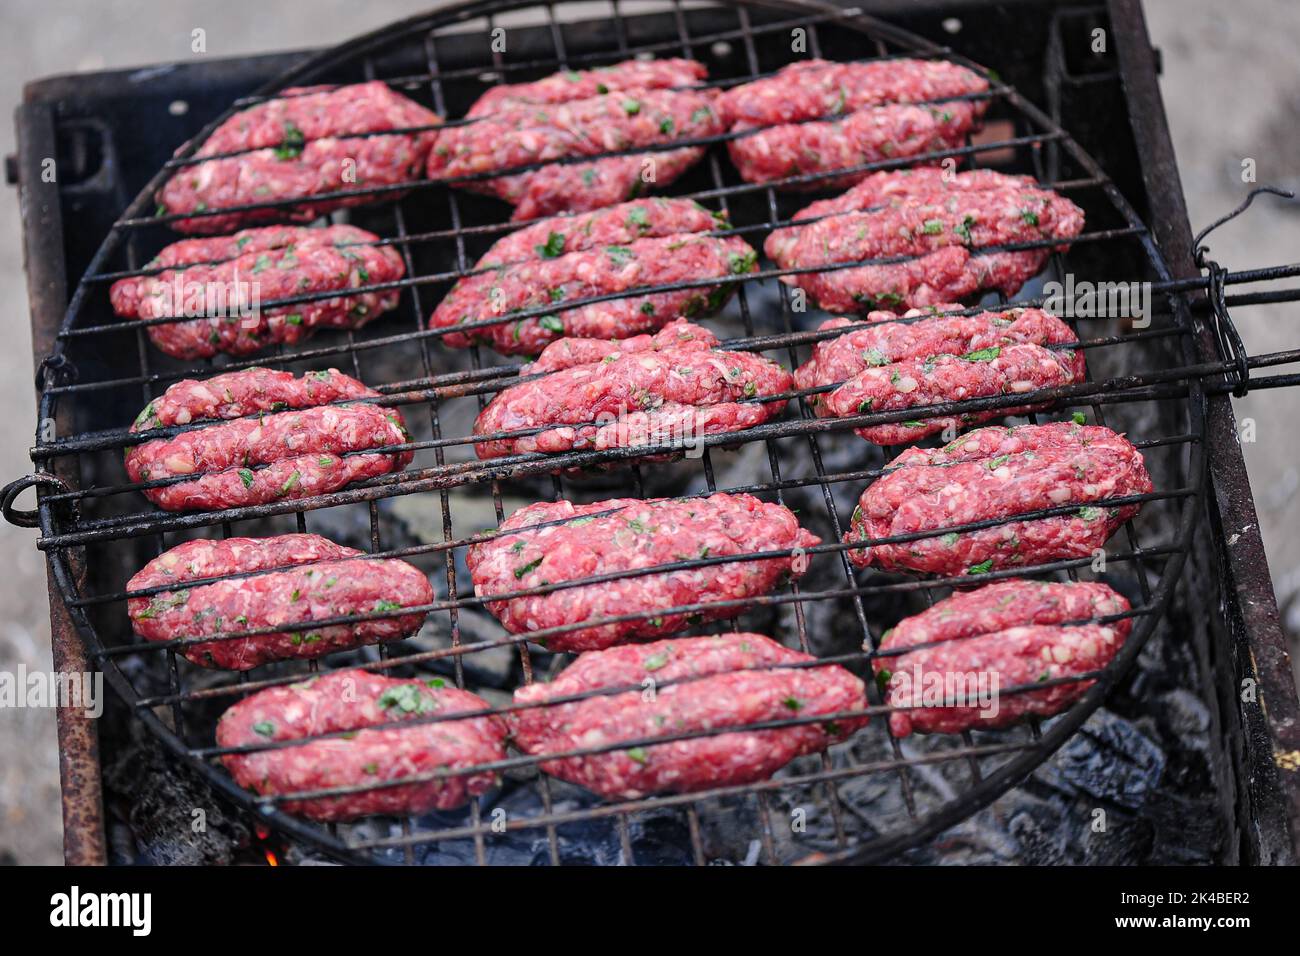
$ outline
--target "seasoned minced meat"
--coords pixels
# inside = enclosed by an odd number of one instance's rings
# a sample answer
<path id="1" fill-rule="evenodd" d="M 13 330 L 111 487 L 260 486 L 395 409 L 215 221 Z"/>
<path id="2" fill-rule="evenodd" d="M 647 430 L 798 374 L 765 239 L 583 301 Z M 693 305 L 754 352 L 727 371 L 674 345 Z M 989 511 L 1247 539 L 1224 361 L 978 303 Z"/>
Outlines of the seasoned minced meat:
<path id="1" fill-rule="evenodd" d="M 491 281 L 467 284 L 450 292 L 431 316 L 430 328 L 441 329 L 468 323 L 508 320 L 444 336 L 450 346 L 462 347 L 481 340 L 503 354 L 537 354 L 549 343 L 565 336 L 612 339 L 653 331 L 679 316 L 709 315 L 719 310 L 738 285 L 733 281 L 707 286 L 693 285 L 677 290 L 640 293 L 639 289 L 747 275 L 757 268 L 757 253 L 741 238 L 689 234 L 647 239 L 507 265 L 486 277 Z M 514 312 L 552 307 L 555 312 L 509 321 L 508 316 Z M 604 296 L 618 297 L 566 308 L 565 303 Z"/>
<path id="2" fill-rule="evenodd" d="M 552 259 L 566 253 L 628 244 L 635 240 L 707 232 L 727 227 L 726 217 L 692 200 L 666 197 L 654 197 L 634 200 L 589 212 L 549 217 L 504 235 L 476 263 L 475 270 L 500 266 L 533 259 Z M 468 283 L 479 277 L 470 276 L 459 284 Z"/>
<path id="3" fill-rule="evenodd" d="M 786 394 L 793 383 L 790 374 L 770 360 L 753 353 L 713 350 L 714 337 L 701 334 L 658 348 L 642 348 L 629 353 L 611 352 L 596 362 L 568 367 L 512 386 L 500 392 L 475 420 L 474 435 L 489 435 L 501 432 L 527 432 L 476 443 L 477 454 L 483 459 L 530 452 L 554 453 L 674 442 L 687 443 L 715 433 L 737 431 L 756 426 L 780 414 L 789 399 L 762 400 L 765 396 Z"/>
<path id="4" fill-rule="evenodd" d="M 617 92 L 632 90 L 667 89 L 692 86 L 707 78 L 707 68 L 700 62 L 682 58 L 669 58 L 653 60 L 629 60 L 613 65 L 578 71 L 566 71 L 535 81 L 494 86 L 481 96 L 468 111 L 467 116 L 478 117 L 507 108 L 531 104 L 555 104 Z"/>
<path id="5" fill-rule="evenodd" d="M 802 289 L 825 310 L 852 312 L 900 306 L 917 307 L 955 301 L 979 291 L 996 290 L 1013 297 L 1025 281 L 1040 271 L 1053 249 L 1064 251 L 1083 228 L 1083 211 L 1066 198 L 1036 186 L 1028 177 L 1012 177 L 986 171 L 957 174 L 948 182 L 939 170 L 918 169 L 875 174 L 840 197 L 812 204 L 795 216 L 796 224 L 773 232 L 764 244 L 767 254 L 781 269 L 841 268 L 783 276 L 781 281 Z M 1061 240 L 1053 245 L 1026 250 L 982 252 L 979 248 L 1045 240 Z M 901 257 L 903 261 L 847 266 L 851 263 Z"/>
<path id="6" fill-rule="evenodd" d="M 958 304 L 944 304 L 922 310 L 909 310 L 900 317 L 891 312 L 875 311 L 866 316 L 866 323 L 845 318 L 829 319 L 819 327 L 819 333 L 845 329 L 844 334 L 815 343 L 810 359 L 794 371 L 795 384 L 800 390 L 842 385 L 868 369 L 911 359 L 922 359 L 938 355 L 964 355 L 1010 344 L 1062 345 L 1076 342 L 1076 335 L 1064 321 L 1041 309 L 1027 308 L 983 312 L 973 315 L 940 314 L 962 311 Z M 810 395 L 807 401 L 820 418 L 833 415 L 823 400 L 834 392 Z M 1082 380 L 1085 370 L 1082 350 L 1075 352 L 1075 375 Z"/>
<path id="7" fill-rule="evenodd" d="M 656 351 L 677 347 L 715 348 L 721 343 L 712 332 L 685 319 L 675 319 L 653 334 L 642 334 L 623 339 L 565 338 L 557 340 L 546 347 L 536 360 L 521 367 L 520 375 L 531 375 L 600 362 L 611 356 Z"/>
<path id="8" fill-rule="evenodd" d="M 601 752 L 542 761 L 544 771 L 610 799 L 633 799 L 656 793 L 683 792 L 750 783 L 767 778 L 796 756 L 813 752 L 847 736 L 865 723 L 866 696 L 862 681 L 837 665 L 802 667 L 816 658 L 787 648 L 759 634 L 735 633 L 716 636 L 675 639 L 584 653 L 552 682 L 521 687 L 515 694 L 516 705 L 536 705 L 511 712 L 514 741 L 524 752 L 535 756 L 613 746 Z M 736 729 L 757 723 L 811 717 L 821 714 L 831 719 L 762 730 Z M 627 686 L 630 691 L 564 703 L 547 703 L 557 698 Z M 705 730 L 704 735 L 657 745 L 635 741 Z M 646 680 L 654 682 L 654 693 L 646 692 Z"/>
<path id="9" fill-rule="evenodd" d="M 598 576 L 623 573 L 688 560 L 811 547 L 821 540 L 800 528 L 794 514 L 780 505 L 765 503 L 747 494 L 717 494 L 701 499 L 613 499 L 581 505 L 541 502 L 519 509 L 500 526 L 505 535 L 471 548 L 467 557 L 477 596 L 482 597 Z M 488 607 L 512 633 L 523 633 L 591 620 L 707 602 L 733 600 L 770 592 L 784 576 L 802 574 L 808 558 L 789 555 L 756 561 L 732 562 L 637 576 L 488 603 Z M 710 611 L 670 614 L 577 629 L 545 637 L 548 649 L 569 651 L 599 649 L 632 639 L 663 636 L 703 621 L 737 617 L 744 606 L 733 605 Z"/>
<path id="10" fill-rule="evenodd" d="M 809 176 L 888 160 L 950 150 L 962 145 L 969 134 L 978 127 L 978 112 L 971 103 L 950 103 L 939 106 L 894 105 L 863 108 L 834 121 L 794 124 L 742 134 L 728 143 L 731 157 L 743 180 L 760 183 L 792 177 Z M 780 185 L 795 190 L 822 190 L 848 187 L 869 173 L 858 171 L 842 175 Z"/>
<path id="11" fill-rule="evenodd" d="M 430 328 L 442 329 L 461 324 L 497 320 L 521 310 L 555 306 L 557 312 L 443 335 L 444 343 L 459 348 L 482 342 L 505 354 L 534 354 L 563 335 L 615 339 L 655 330 L 681 315 L 693 316 L 716 312 L 735 289 L 735 283 L 637 295 L 638 288 L 746 274 L 757 268 L 757 253 L 740 238 L 704 235 L 719 225 L 721 219 L 692 201 L 672 199 L 639 200 L 592 213 L 546 219 L 498 241 L 475 267 L 490 270 L 461 278 L 431 315 Z M 616 298 L 562 310 L 565 302 L 608 295 Z"/>
<path id="12" fill-rule="evenodd" d="M 231 207 L 417 181 L 437 136 L 434 131 L 340 138 L 352 134 L 435 126 L 442 118 L 376 80 L 347 86 L 288 88 L 275 98 L 244 109 L 219 126 L 197 151 L 197 157 L 239 153 L 181 168 L 158 192 L 160 214 L 207 212 Z M 175 221 L 172 227 L 183 233 L 222 234 L 255 222 L 285 220 L 305 222 L 338 208 L 395 198 L 393 193 L 348 197 Z"/>
<path id="13" fill-rule="evenodd" d="M 1058 714 L 1085 694 L 1094 680 L 1068 681 L 1038 690 L 1004 693 L 1014 688 L 1099 671 L 1109 663 L 1124 641 L 1114 626 L 1082 625 L 1072 627 L 1020 626 L 970 639 L 915 651 L 897 662 L 887 685 L 886 703 L 902 709 L 890 713 L 890 731 L 899 738 L 915 731 L 925 733 L 956 733 L 970 729 L 991 729 L 1010 725 L 1028 713 L 1044 717 Z M 968 689 L 947 698 L 944 691 L 961 686 Z M 986 698 L 981 701 L 978 682 L 983 678 Z"/>
<path id="14" fill-rule="evenodd" d="M 138 591 L 166 586 L 168 590 L 129 599 L 128 610 L 135 632 L 149 641 L 167 641 L 374 612 L 390 612 L 432 603 L 433 591 L 425 575 L 411 564 L 395 559 L 361 559 L 362 552 L 311 534 L 287 534 L 273 537 L 186 541 L 152 560 L 128 582 L 127 590 Z M 245 671 L 272 660 L 315 658 L 340 650 L 408 636 L 418 630 L 426 615 L 421 613 L 191 645 L 179 651 L 190 661 L 205 666 Z M 194 583 L 211 577 L 223 580 Z"/>
<path id="15" fill-rule="evenodd" d="M 361 286 L 395 281 L 406 273 L 402 257 L 395 248 L 378 244 L 379 236 L 349 225 L 334 225 L 321 228 L 277 226 L 248 229 L 229 236 L 183 240 L 165 247 L 145 268 L 164 267 L 158 274 L 120 279 L 110 289 L 110 299 L 117 316 L 138 319 L 206 315 L 200 319 L 148 326 L 149 337 L 162 352 L 181 359 L 207 358 L 220 353 L 242 356 L 276 344 L 296 344 L 319 328 L 356 329 L 398 305 L 400 290 L 371 291 L 260 309 L 261 302 L 307 294 L 335 291 L 346 293 Z M 259 314 L 242 315 L 257 303 Z"/>
<path id="16" fill-rule="evenodd" d="M 1099 619 L 1124 613 L 1131 609 L 1127 599 L 1102 582 L 1056 582 L 1009 578 L 967 591 L 956 592 L 922 612 L 905 619 L 882 635 L 879 650 L 899 650 L 962 640 L 998 632 L 1015 626 L 1102 623 L 1115 627 L 1125 638 L 1133 625 L 1130 618 L 1104 622 Z M 890 664 L 906 655 L 878 657 L 874 662 L 875 673 L 896 669 Z"/>
<path id="17" fill-rule="evenodd" d="M 564 79 L 546 86 L 544 103 L 522 100 L 518 90 L 473 117 L 471 122 L 444 130 L 428 158 L 429 179 L 450 179 L 544 163 L 542 168 L 496 177 L 467 180 L 457 185 L 496 196 L 515 206 L 513 219 L 526 220 L 561 212 L 596 209 L 639 196 L 645 190 L 667 186 L 704 156 L 704 147 L 687 147 L 606 157 L 589 162 L 556 162 L 562 160 L 711 137 L 724 131 L 715 107 L 717 91 L 700 89 L 622 88 L 587 96 L 591 82 L 574 82 L 565 97 Z"/>
<path id="18" fill-rule="evenodd" d="M 876 678 L 884 682 L 886 704 L 905 709 L 890 713 L 890 730 L 900 738 L 913 731 L 957 733 L 965 730 L 1007 726 L 1026 714 L 1050 716 L 1061 712 L 1093 686 L 1091 680 L 1068 682 L 1037 690 L 1004 693 L 1012 688 L 1088 673 L 1106 666 L 1131 632 L 1132 619 L 1102 620 L 1129 612 L 1129 601 L 1102 582 L 1053 582 L 1007 579 L 967 592 L 958 592 L 900 623 L 882 636 L 880 651 L 916 650 L 874 659 Z M 939 705 L 926 696 L 926 685 L 958 687 L 957 679 L 973 676 L 997 681 L 997 714 L 984 713 L 969 700 L 951 700 Z"/>
<path id="19" fill-rule="evenodd" d="M 744 180 L 766 182 L 792 176 L 818 173 L 956 147 L 978 126 L 987 104 L 986 100 L 950 100 L 918 106 L 912 104 L 987 91 L 987 80 L 970 70 L 946 61 L 896 59 L 887 61 L 845 63 L 811 60 L 789 65 L 773 75 L 730 89 L 719 98 L 719 109 L 729 129 L 742 134 L 728 143 L 729 151 Z M 821 189 L 850 185 L 867 175 L 859 172 L 840 177 L 819 179 L 790 188 Z"/>
<path id="20" fill-rule="evenodd" d="M 1106 506 L 1094 502 L 1152 492 L 1152 484 L 1141 455 L 1123 436 L 1103 427 L 1060 422 L 1007 428 L 985 427 L 971 432 L 938 449 L 909 448 L 892 461 L 889 472 L 864 490 L 845 540 L 854 543 L 953 527 L 989 519 L 1005 519 L 1001 525 L 981 530 L 941 533 L 910 541 L 874 544 L 848 551 L 856 565 L 948 575 L 977 574 L 997 569 L 1088 556 L 1103 546 L 1112 533 L 1138 511 L 1138 505 Z M 1017 514 L 1075 504 L 1078 511 L 1059 516 L 1017 521 Z"/>
<path id="21" fill-rule="evenodd" d="M 373 815 L 411 815 L 460 807 L 497 784 L 495 771 L 452 773 L 505 759 L 506 726 L 498 716 L 483 716 L 431 722 L 427 719 L 489 710 L 487 702 L 438 678 L 399 680 L 359 670 L 345 670 L 258 692 L 227 709 L 216 726 L 217 744 L 227 748 L 262 745 L 328 734 L 333 736 L 284 748 L 222 756 L 222 761 L 240 786 L 266 796 L 371 784 L 377 788 L 351 794 L 286 801 L 279 805 L 286 812 L 321 821 L 346 821 Z M 376 725 L 410 720 L 412 725 L 382 728 Z M 431 777 L 406 784 L 382 785 L 420 776 Z"/>
<path id="22" fill-rule="evenodd" d="M 1071 384 L 1082 379 L 1074 351 L 1056 350 L 1029 343 L 1015 343 L 1003 346 L 994 346 L 964 355 L 939 354 L 922 359 L 910 359 L 865 369 L 824 398 L 823 404 L 831 416 L 838 417 L 915 409 L 921 411 L 928 405 L 996 396 L 1020 394 Z M 953 416 L 932 416 L 858 428 L 855 433 L 867 440 L 880 445 L 906 444 L 939 432 L 1010 415 L 1021 414 L 1044 407 L 1042 403 L 968 412 Z"/>
<path id="23" fill-rule="evenodd" d="M 142 490 L 147 499 L 167 510 L 218 509 L 308 497 L 338 490 L 349 483 L 403 469 L 414 458 L 411 451 L 365 454 L 353 453 L 402 444 L 409 438 L 400 412 L 371 404 L 331 404 L 351 399 L 380 397 L 378 393 L 334 369 L 306 373 L 301 379 L 284 372 L 253 368 L 205 379 L 179 381 L 142 411 L 131 428 L 133 432 L 211 420 L 213 424 L 131 447 L 126 454 L 126 470 L 133 483 L 179 476 L 194 476 L 189 480 Z"/>

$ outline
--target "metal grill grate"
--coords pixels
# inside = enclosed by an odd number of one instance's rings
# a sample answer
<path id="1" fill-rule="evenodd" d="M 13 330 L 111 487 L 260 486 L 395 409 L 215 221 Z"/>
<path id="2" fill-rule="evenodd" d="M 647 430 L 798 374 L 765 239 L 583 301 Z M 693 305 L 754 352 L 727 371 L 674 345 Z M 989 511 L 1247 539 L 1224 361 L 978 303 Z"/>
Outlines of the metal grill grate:
<path id="1" fill-rule="evenodd" d="M 943 158 L 1029 173 L 1083 205 L 1093 226 L 1051 259 L 1051 272 L 1100 278 L 1096 264 L 1137 263 L 1160 302 L 1152 329 L 1124 332 L 1074 324 L 1090 366 L 1116 373 L 1064 388 L 841 419 L 815 419 L 805 400 L 819 389 L 794 391 L 799 413 L 743 432 L 706 437 L 701 460 L 664 470 L 696 495 L 735 490 L 816 503 L 827 543 L 807 549 L 826 584 L 726 604 L 782 622 L 774 636 L 865 674 L 875 651 L 830 652 L 808 616 L 821 605 L 845 607 L 858 632 L 840 643 L 876 647 L 882 629 L 879 602 L 926 603 L 964 579 L 921 579 L 852 570 L 843 540 L 843 502 L 881 474 L 888 464 L 848 431 L 864 425 L 1043 402 L 1054 415 L 1084 408 L 1094 422 L 1126 430 L 1148 459 L 1158 491 L 1105 504 L 1144 503 L 1144 517 L 1127 524 L 1107 567 L 1135 591 L 1132 638 L 1082 701 L 1053 722 L 973 735 L 919 752 L 886 735 L 878 719 L 857 736 L 875 741 L 876 752 L 842 744 L 765 783 L 629 801 L 571 806 L 529 756 L 399 782 L 495 769 L 536 788 L 538 811 L 509 817 L 504 832 L 541 834 L 551 863 L 562 862 L 565 826 L 612 818 L 626 861 L 635 863 L 632 830 L 641 815 L 669 810 L 683 814 L 695 863 L 713 859 L 705 831 L 730 800 L 751 800 L 761 860 L 875 860 L 929 837 L 988 803 L 1069 738 L 1137 655 L 1171 598 L 1187 550 L 1204 481 L 1201 402 L 1206 391 L 1231 387 L 1232 362 L 1195 362 L 1189 337 L 1203 284 L 1172 280 L 1145 226 L 1098 164 L 1014 88 L 992 79 L 988 122 L 1008 134 L 919 157 L 865 164 L 870 171 Z M 398 821 L 396 831 L 309 825 L 276 809 L 284 800 L 357 791 L 357 787 L 271 798 L 245 794 L 213 763 L 224 751 L 211 745 L 212 713 L 252 690 L 294 681 L 318 665 L 276 665 L 257 680 L 192 669 L 175 651 L 214 637 L 145 645 L 129 636 L 121 587 L 85 594 L 72 569 L 79 557 L 135 570 L 142 541 L 159 554 L 177 533 L 203 529 L 230 536 L 236 523 L 252 522 L 260 534 L 309 529 L 317 512 L 361 509 L 371 557 L 404 557 L 445 578 L 445 593 L 427 607 L 443 646 L 411 651 L 381 644 L 364 652 L 366 668 L 448 672 L 460 686 L 476 691 L 474 657 L 505 648 L 517 652 L 519 679 L 532 683 L 557 663 L 518 635 L 466 641 L 461 617 L 484 603 L 458 586 L 456 556 L 496 532 L 468 535 L 456 512 L 474 498 L 487 499 L 499 525 L 510 496 L 605 497 L 552 471 L 622 463 L 638 497 L 665 477 L 644 474 L 634 459 L 674 445 L 476 460 L 472 443 L 507 435 L 472 436 L 456 426 L 517 377 L 518 368 L 469 349 L 469 368 L 452 367 L 424 322 L 446 287 L 473 270 L 476 248 L 520 224 L 501 223 L 501 206 L 428 181 L 349 193 L 373 194 L 378 205 L 348 210 L 402 253 L 407 277 L 360 291 L 402 290 L 400 311 L 358 332 L 322 336 L 311 346 L 221 364 L 219 371 L 269 364 L 301 370 L 335 362 L 383 394 L 378 403 L 429 412 L 410 442 L 383 450 L 417 452 L 413 468 L 314 498 L 195 514 L 138 511 L 138 490 L 171 482 L 106 482 L 41 494 L 41 541 L 74 615 L 114 687 L 158 736 L 230 796 L 261 811 L 278 828 L 340 857 L 415 861 L 417 851 L 467 839 L 481 864 L 502 831 L 473 803 L 464 814 Z M 863 59 L 905 55 L 945 57 L 986 72 L 949 51 L 852 12 L 811 5 L 645 3 L 630 17 L 612 0 L 608 17 L 573 25 L 552 4 L 470 3 L 395 26 L 307 62 L 276 86 L 381 78 L 444 115 L 456 115 L 496 77 L 516 80 L 653 53 L 702 58 L 710 65 L 711 85 L 729 86 L 769 74 L 789 60 L 789 31 L 806 30 L 808 55 Z M 146 216 L 154 189 L 189 158 L 220 119 L 187 145 L 126 210 L 76 289 L 59 342 L 82 373 L 75 381 L 51 377 L 42 393 L 40 417 L 53 420 L 61 409 L 85 422 L 94 406 L 147 402 L 171 381 L 215 370 L 156 364 L 142 324 L 99 321 L 107 282 L 142 273 L 143 252 L 168 240 L 167 217 Z M 767 269 L 744 279 L 718 326 L 741 332 L 723 343 L 797 365 L 811 343 L 843 333 L 812 331 L 776 277 L 800 270 Z M 737 234 L 759 239 L 807 201 L 769 184 L 740 183 L 714 150 L 672 190 L 729 213 Z M 130 444 L 186 430 L 185 426 L 142 433 L 74 426 L 65 437 L 39 441 L 32 455 L 41 466 L 73 457 L 97 474 L 121 476 L 120 452 Z M 847 781 L 874 776 L 899 790 L 904 813 L 891 825 L 858 819 L 836 790 Z M 790 794 L 805 794 L 830 817 L 824 840 L 792 845 L 776 839 L 777 815 Z M 392 498 L 436 491 L 437 540 L 405 546 Z M 522 12 L 534 19 L 511 30 L 525 55 L 464 51 L 500 22 Z M 741 445 L 767 475 L 720 482 L 716 449 Z M 990 573 L 987 579 L 1034 574 L 1078 579 L 1089 558 Z M 216 640 L 394 615 L 386 613 L 227 633 Z M 763 553 L 675 562 L 639 574 L 789 554 Z M 1228 284 L 1296 276 L 1300 267 L 1227 274 Z M 937 767 L 951 783 L 947 799 L 917 789 Z M 574 751 L 577 755 L 698 736 L 696 732 Z M 1295 361 L 1300 352 L 1252 357 L 1252 370 Z M 609 576 L 521 590 L 510 595 L 539 594 L 603 580 Z M 581 626 L 652 616 L 642 613 L 528 634 L 529 640 Z M 761 730 L 829 719 L 821 714 L 752 726 Z M 1144 431 L 1155 405 L 1177 426 Z M 125 375 L 122 343 L 134 336 L 135 372 Z M 263 303 L 267 307 L 331 297 L 320 292 Z M 1253 387 L 1293 384 L 1293 375 L 1251 380 Z M 419 365 L 420 378 L 397 378 L 391 369 Z M 872 685 L 869 715 L 888 713 Z M 1070 512 L 1064 507 L 1025 513 L 1019 520 Z M 726 134 L 682 144 L 716 145 L 740 134 Z M 1048 248 L 1050 239 L 996 248 Z M 478 326 L 540 315 L 540 308 Z M 1033 295 L 1001 305 L 1043 305 Z M 1227 305 L 1260 300 L 1227 295 Z M 995 526 L 989 520 L 946 531 Z M 276 94 L 266 90 L 235 108 Z"/>

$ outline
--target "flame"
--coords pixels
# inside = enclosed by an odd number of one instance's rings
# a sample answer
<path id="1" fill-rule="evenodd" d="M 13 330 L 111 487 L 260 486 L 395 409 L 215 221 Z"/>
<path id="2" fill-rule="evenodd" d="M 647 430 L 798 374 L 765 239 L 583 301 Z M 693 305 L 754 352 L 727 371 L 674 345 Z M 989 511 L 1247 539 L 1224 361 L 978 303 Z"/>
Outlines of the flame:
<path id="1" fill-rule="evenodd" d="M 277 857 L 270 847 L 264 845 L 263 848 L 264 857 L 268 865 L 272 867 L 279 867 L 279 862 Z M 265 844 L 270 834 L 269 828 L 257 825 L 254 830 L 257 840 Z"/>

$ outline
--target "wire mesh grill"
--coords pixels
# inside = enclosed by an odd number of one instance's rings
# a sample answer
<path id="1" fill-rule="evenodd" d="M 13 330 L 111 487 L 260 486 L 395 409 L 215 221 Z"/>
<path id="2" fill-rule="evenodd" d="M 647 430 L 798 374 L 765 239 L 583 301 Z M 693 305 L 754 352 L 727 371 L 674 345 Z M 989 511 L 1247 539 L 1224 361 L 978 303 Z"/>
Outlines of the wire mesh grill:
<path id="1" fill-rule="evenodd" d="M 377 232 L 404 257 L 406 278 L 363 288 L 401 290 L 399 310 L 356 332 L 322 334 L 303 347 L 195 368 L 157 356 L 140 322 L 117 323 L 105 317 L 106 282 L 150 271 L 139 264 L 170 238 L 166 217 L 147 216 L 153 190 L 190 156 L 218 121 L 191 142 L 124 213 L 75 292 L 60 341 L 81 375 L 46 383 L 41 418 L 73 421 L 33 450 L 40 464 L 72 456 L 95 481 L 41 496 L 42 541 L 75 617 L 116 690 L 173 751 L 198 767 L 213 784 L 286 833 L 339 857 L 415 862 L 465 850 L 467 860 L 487 864 L 504 837 L 534 839 L 543 858 L 557 864 L 591 824 L 611 824 L 623 862 L 637 863 L 646 829 L 670 818 L 694 863 L 745 857 L 767 862 L 877 860 L 927 838 L 985 805 L 1049 755 L 1086 719 L 1156 627 L 1183 565 L 1202 489 L 1201 380 L 1226 371 L 1220 364 L 1193 364 L 1185 283 L 1173 282 L 1141 220 L 1098 165 L 1017 90 L 992 79 L 986 138 L 956 148 L 863 167 L 892 168 L 951 156 L 960 163 L 1028 173 L 1083 205 L 1090 225 L 1066 253 L 1053 252 L 1046 275 L 1151 280 L 1160 304 L 1149 330 L 1079 319 L 1073 323 L 1094 378 L 1053 390 L 842 419 L 814 418 L 803 389 L 784 418 L 743 432 L 705 437 L 701 457 L 645 471 L 636 460 L 674 445 L 476 460 L 470 423 L 492 394 L 517 380 L 518 366 L 484 353 L 445 350 L 425 321 L 441 296 L 491 242 L 509 229 L 499 204 L 430 181 L 374 190 L 376 203 L 335 214 Z M 484 624 L 483 599 L 465 590 L 464 549 L 496 532 L 468 533 L 469 525 L 499 525 L 512 506 L 547 497 L 598 501 L 617 480 L 638 496 L 745 491 L 796 507 L 827 543 L 806 549 L 819 572 L 766 597 L 733 602 L 737 616 L 719 628 L 758 630 L 866 675 L 882 632 L 906 609 L 921 610 L 963 580 L 853 571 L 842 536 L 855 497 L 888 463 L 849 430 L 868 424 L 1030 404 L 1049 405 L 1043 420 L 1083 410 L 1093 422 L 1125 431 L 1146 458 L 1158 490 L 1104 504 L 1142 503 L 1144 512 L 1110 542 L 1106 578 L 1131 593 L 1135 628 L 1126 646 L 1082 701 L 1052 722 L 905 744 L 887 735 L 880 717 L 889 711 L 869 680 L 871 724 L 847 743 L 802 759 L 766 783 L 626 801 L 595 801 L 536 771 L 539 757 L 521 756 L 455 773 L 497 769 L 519 802 L 497 820 L 491 795 L 462 812 L 347 826 L 315 826 L 279 811 L 284 800 L 344 791 L 257 797 L 239 790 L 214 761 L 213 716 L 245 694 L 325 668 L 354 664 L 388 673 L 443 673 L 506 713 L 509 686 L 545 679 L 563 660 L 521 637 Z M 790 31 L 806 30 L 807 54 L 837 59 L 940 55 L 985 72 L 948 51 L 853 12 L 809 5 L 640 3 L 630 16 L 613 0 L 604 14 L 570 23 L 563 6 L 473 2 L 395 26 L 309 61 L 276 86 L 381 78 L 445 116 L 457 117 L 489 85 L 652 54 L 703 58 L 715 85 L 729 86 L 771 73 L 791 60 Z M 420 638 L 303 663 L 270 665 L 251 678 L 192 668 L 176 651 L 214 636 L 146 645 L 131 637 L 122 585 L 87 592 L 73 569 L 83 560 L 122 578 L 189 534 L 275 534 L 295 530 L 363 541 L 371 557 L 405 557 L 430 574 L 438 592 Z M 259 365 L 302 371 L 336 364 L 382 393 L 378 403 L 406 408 L 413 439 L 398 447 L 417 453 L 412 468 L 318 497 L 190 515 L 141 510 L 138 491 L 167 481 L 123 482 L 122 449 L 184 427 L 133 435 L 95 415 L 146 403 L 178 378 Z M 739 294 L 711 327 L 724 331 L 724 348 L 761 352 L 794 368 L 816 341 L 843 333 L 815 331 L 824 314 L 796 311 L 777 268 L 733 280 Z M 699 142 L 712 146 L 703 162 L 668 190 L 728 213 L 735 233 L 758 240 L 808 201 L 771 184 L 741 183 L 715 146 L 729 134 Z M 986 579 L 1028 575 L 1077 580 L 1093 576 L 1090 558 L 992 572 Z M 896 812 L 870 818 L 848 792 L 868 780 L 896 794 Z M 702 558 L 636 572 L 644 574 L 790 553 L 767 551 L 728 558 Z M 606 479 L 572 480 L 554 469 L 623 465 Z M 791 833 L 788 817 L 802 808 L 820 823 L 812 835 Z M 492 52 L 486 39 L 499 23 L 511 24 L 509 53 Z M 1033 282 L 1019 299 L 998 305 L 1043 305 Z M 594 577 L 515 592 L 537 594 L 600 580 Z M 217 640 L 296 628 L 278 626 L 228 633 Z M 769 722 L 753 730 L 828 719 L 821 716 Z M 379 613 L 300 625 L 303 629 L 385 615 Z M 1018 514 L 1020 520 L 1066 513 L 1067 507 Z M 287 297 L 263 308 L 329 296 Z M 1050 239 L 1003 248 L 1049 248 Z M 624 748 L 676 738 L 617 743 Z"/>

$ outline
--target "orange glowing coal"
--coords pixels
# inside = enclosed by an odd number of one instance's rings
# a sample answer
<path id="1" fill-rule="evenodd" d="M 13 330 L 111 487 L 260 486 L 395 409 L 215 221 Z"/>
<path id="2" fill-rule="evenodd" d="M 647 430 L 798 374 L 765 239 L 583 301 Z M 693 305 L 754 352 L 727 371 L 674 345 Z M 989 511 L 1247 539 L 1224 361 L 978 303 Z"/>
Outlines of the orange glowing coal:
<path id="1" fill-rule="evenodd" d="M 276 867 L 280 865 L 276 855 L 269 846 L 263 846 L 263 853 L 266 861 L 269 866 Z M 255 836 L 259 842 L 265 843 L 270 833 L 269 829 L 258 825 L 255 829 Z"/>

